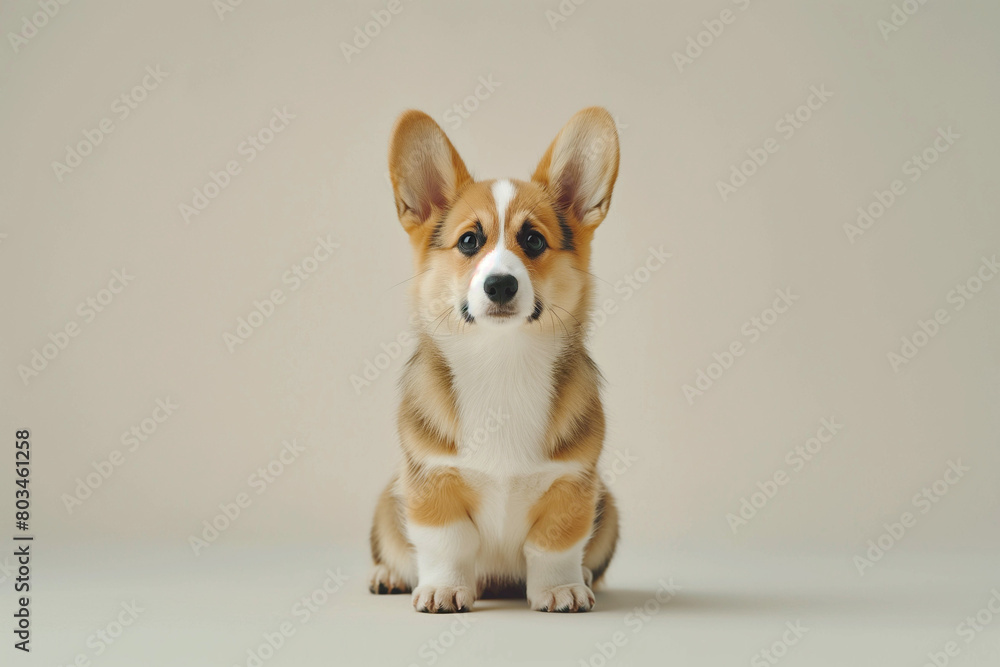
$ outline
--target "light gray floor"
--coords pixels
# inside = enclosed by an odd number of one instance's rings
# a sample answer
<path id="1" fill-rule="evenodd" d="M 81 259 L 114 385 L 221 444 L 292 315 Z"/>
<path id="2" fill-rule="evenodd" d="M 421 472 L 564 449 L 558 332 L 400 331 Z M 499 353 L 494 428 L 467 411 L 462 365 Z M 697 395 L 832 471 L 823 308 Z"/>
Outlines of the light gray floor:
<path id="1" fill-rule="evenodd" d="M 983 610 L 1000 584 L 998 565 L 986 558 L 889 553 L 861 578 L 847 556 L 761 555 L 750 557 L 713 553 L 687 553 L 622 546 L 593 612 L 578 615 L 530 612 L 523 601 L 483 601 L 468 615 L 432 616 L 414 613 L 407 596 L 371 596 L 367 590 L 367 556 L 364 551 L 290 545 L 264 550 L 216 544 L 197 558 L 187 549 L 104 545 L 70 551 L 37 544 L 33 650 L 29 660 L 2 664 L 70 665 L 82 655 L 94 665 L 152 666 L 311 665 L 566 665 L 759 665 L 850 666 L 923 665 L 954 640 L 952 665 L 1000 665 L 1000 617 L 974 634 L 957 630 L 966 617 Z M 143 611 L 99 656 L 98 630 L 114 624 L 124 604 L 134 603 Z M 284 625 L 293 630 L 275 653 L 258 663 L 248 656 Z M 334 593 L 321 592 L 329 572 L 347 580 Z M 308 617 L 296 603 L 314 594 L 316 603 Z M 771 647 L 782 657 L 769 660 L 760 652 Z M 798 626 L 799 637 L 787 629 Z"/>

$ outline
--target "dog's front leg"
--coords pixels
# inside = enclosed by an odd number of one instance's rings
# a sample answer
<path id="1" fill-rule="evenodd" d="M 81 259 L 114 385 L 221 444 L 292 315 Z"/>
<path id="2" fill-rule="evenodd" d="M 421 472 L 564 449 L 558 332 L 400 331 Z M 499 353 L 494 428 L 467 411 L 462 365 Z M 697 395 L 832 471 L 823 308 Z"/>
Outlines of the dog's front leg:
<path id="1" fill-rule="evenodd" d="M 471 519 L 475 505 L 475 497 L 455 471 L 444 471 L 423 479 L 411 488 L 407 500 L 407 529 L 408 537 L 416 552 L 418 582 L 412 597 L 416 611 L 433 613 L 470 611 L 475 600 L 476 586 L 476 561 L 480 540 L 478 531 Z"/>
<path id="2" fill-rule="evenodd" d="M 534 507 L 531 514 L 532 522 L 524 548 L 527 571 L 526 589 L 529 604 L 533 610 L 566 612 L 587 611 L 594 607 L 595 600 L 583 567 L 584 550 L 591 533 L 595 510 L 595 494 L 592 483 L 577 478 L 565 477 L 555 481 Z"/>
<path id="3" fill-rule="evenodd" d="M 466 519 L 442 526 L 410 525 L 410 538 L 416 550 L 418 574 L 418 585 L 413 594 L 412 600 L 416 611 L 435 613 L 469 611 L 474 604 L 476 587 L 475 560 L 479 543 L 478 532 L 470 520 Z"/>

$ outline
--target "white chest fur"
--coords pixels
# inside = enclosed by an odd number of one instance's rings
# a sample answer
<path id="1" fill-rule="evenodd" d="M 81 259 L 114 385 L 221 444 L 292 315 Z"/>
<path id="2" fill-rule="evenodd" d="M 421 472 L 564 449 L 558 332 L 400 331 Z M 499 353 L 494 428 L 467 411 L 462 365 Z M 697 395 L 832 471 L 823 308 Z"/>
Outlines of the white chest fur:
<path id="1" fill-rule="evenodd" d="M 478 471 L 496 479 L 535 473 L 544 461 L 542 448 L 553 396 L 553 367 L 559 351 L 559 341 L 553 337 L 524 332 L 493 331 L 484 328 L 447 341 L 442 348 L 452 372 L 460 427 L 458 450 L 460 467 Z"/>
<path id="2" fill-rule="evenodd" d="M 457 457 L 435 457 L 434 464 L 459 467 L 465 480 L 478 492 L 480 504 L 474 519 L 481 538 L 481 566 L 493 572 L 515 573 L 522 567 L 521 548 L 529 528 L 528 517 L 532 506 L 558 477 L 577 471 L 578 463 L 550 461 L 543 451 L 553 397 L 553 367 L 560 351 L 560 342 L 555 337 L 533 333 L 482 330 L 443 342 L 441 348 L 452 371 L 460 428 Z"/>

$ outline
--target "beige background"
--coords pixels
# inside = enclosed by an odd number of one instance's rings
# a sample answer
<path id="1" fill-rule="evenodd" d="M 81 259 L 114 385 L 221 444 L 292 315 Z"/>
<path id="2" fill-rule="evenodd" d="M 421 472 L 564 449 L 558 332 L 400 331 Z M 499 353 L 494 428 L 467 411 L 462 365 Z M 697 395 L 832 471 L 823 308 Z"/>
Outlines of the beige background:
<path id="1" fill-rule="evenodd" d="M 364 598 L 365 545 L 372 505 L 398 454 L 394 435 L 395 383 L 406 353 L 380 358 L 407 328 L 406 281 L 412 274 L 408 245 L 394 212 L 384 157 L 392 121 L 405 107 L 421 108 L 437 118 L 477 177 L 527 177 L 558 129 L 579 107 L 604 104 L 619 120 L 622 162 L 611 210 L 594 243 L 598 295 L 617 309 L 592 335 L 592 352 L 608 379 L 609 448 L 628 454 L 626 469 L 605 465 L 623 511 L 624 535 L 605 599 L 608 616 L 594 615 L 550 639 L 534 615 L 475 616 L 480 635 L 443 656 L 451 664 L 474 656 L 579 663 L 625 614 L 668 574 L 694 588 L 664 628 L 708 621 L 663 644 L 647 633 L 621 650 L 640 656 L 687 656 L 690 665 L 746 662 L 796 617 L 803 589 L 861 590 L 787 662 L 837 665 L 835 648 L 867 642 L 852 664 L 920 664 L 998 584 L 1000 280 L 990 281 L 959 311 L 947 297 L 1000 251 L 998 170 L 1000 83 L 997 4 L 983 0 L 927 3 L 884 39 L 892 2 L 583 2 L 499 3 L 408 1 L 349 62 L 341 50 L 387 3 L 244 2 L 220 17 L 210 1 L 69 3 L 15 51 L 8 38 L 39 5 L 19 0 L 0 6 L 6 42 L 0 50 L 0 275 L 3 284 L 0 401 L 5 432 L 28 426 L 34 435 L 33 530 L 39 538 L 38 660 L 67 665 L 137 589 L 154 611 L 101 659 L 106 664 L 203 664 L 235 664 L 290 603 L 316 586 L 327 566 L 342 566 L 353 582 L 322 623 L 358 625 L 336 644 L 342 656 L 369 652 L 398 664 L 428 664 L 417 649 L 438 627 L 407 613 L 408 601 Z M 909 510 L 917 524 L 862 578 L 852 560 Z M 950 318 L 911 362 L 894 371 L 886 357 L 941 308 Z M 906 188 L 877 223 L 851 244 L 844 228 L 898 178 Z M 681 389 L 736 340 L 747 350 L 692 404 Z M 726 518 L 779 470 L 790 477 L 757 515 L 734 534 Z M 716 184 L 772 137 L 780 148 L 725 202 Z M 267 664 L 321 664 L 333 629 L 308 628 L 309 636 Z M 187 542 L 242 492 L 252 502 L 198 557 Z M 285 297 L 271 317 L 231 352 L 223 337 L 277 288 Z M 178 209 L 233 159 L 241 172 L 188 224 Z M 825 416 L 845 427 L 798 472 L 785 454 L 813 436 Z M 970 470 L 924 515 L 912 498 L 958 460 Z M 341 246 L 297 291 L 282 276 L 314 251 L 319 236 Z M 53 165 L 107 118 L 114 129 L 60 182 Z M 771 305 L 779 288 L 799 298 L 755 343 L 740 328 Z M 23 381 L 17 369 L 73 322 L 80 330 L 37 375 Z M 306 449 L 261 494 L 250 478 L 294 439 Z M 133 452 L 120 439 L 167 398 L 180 406 Z M 135 279 L 89 322 L 77 308 L 123 269 Z M 905 163 L 949 128 L 960 137 L 914 182 Z M 122 464 L 71 512 L 64 498 L 117 450 Z M 295 116 L 251 162 L 239 147 L 267 125 L 275 107 Z M 832 94 L 790 138 L 775 124 L 808 100 L 812 87 Z M 863 610 L 887 620 L 903 609 L 918 615 L 874 637 L 844 620 Z M 869 604 L 870 588 L 897 583 L 906 594 L 930 583 L 922 603 Z M 148 66 L 167 74 L 124 119 L 115 100 L 142 83 Z M 995 627 L 961 655 L 966 665 L 1000 655 Z M 674 56 L 702 33 L 703 53 L 679 70 Z M 643 274 L 650 246 L 672 254 L 664 268 Z M 512 656 L 499 627 L 537 647 Z M 628 298 L 614 286 L 628 274 L 648 280 Z M 704 30 L 726 9 L 731 22 L 711 41 Z M 387 364 L 368 385 L 356 387 L 368 364 Z M 760 585 L 738 601 L 724 595 L 749 581 Z M 407 639 L 387 642 L 381 629 L 392 624 Z M 454 104 L 472 109 L 456 128 Z"/>

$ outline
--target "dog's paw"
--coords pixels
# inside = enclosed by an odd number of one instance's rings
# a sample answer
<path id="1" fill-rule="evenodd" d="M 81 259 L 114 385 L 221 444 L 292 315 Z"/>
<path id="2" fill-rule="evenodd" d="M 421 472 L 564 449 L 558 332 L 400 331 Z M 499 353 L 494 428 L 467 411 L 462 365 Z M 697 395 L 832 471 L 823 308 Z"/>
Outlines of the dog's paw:
<path id="1" fill-rule="evenodd" d="M 533 610 L 549 612 L 582 612 L 591 610 L 595 603 L 594 594 L 588 586 L 581 584 L 568 584 L 545 589 L 536 594 L 529 597 L 529 602 Z"/>
<path id="2" fill-rule="evenodd" d="M 369 589 L 372 594 L 387 594 L 408 593 L 412 590 L 408 583 L 384 564 L 374 566 L 371 573 Z"/>
<path id="3" fill-rule="evenodd" d="M 440 586 L 425 585 L 416 587 L 412 597 L 414 607 L 418 612 L 435 613 L 443 613 L 466 612 L 471 609 L 475 601 L 475 595 L 473 589 L 463 586 Z"/>

